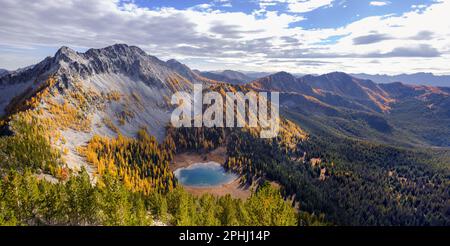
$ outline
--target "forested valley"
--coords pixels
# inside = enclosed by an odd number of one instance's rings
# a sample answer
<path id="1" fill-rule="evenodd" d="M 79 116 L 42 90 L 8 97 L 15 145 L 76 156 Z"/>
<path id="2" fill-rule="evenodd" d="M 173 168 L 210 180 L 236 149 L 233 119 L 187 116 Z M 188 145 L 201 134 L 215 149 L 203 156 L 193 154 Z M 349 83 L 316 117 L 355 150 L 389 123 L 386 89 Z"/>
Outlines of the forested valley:
<path id="1" fill-rule="evenodd" d="M 0 137 L 0 225 L 156 225 L 160 224 L 175 225 L 277 225 L 318 224 L 317 219 L 297 212 L 282 197 L 279 190 L 263 183 L 247 200 L 234 199 L 230 196 L 216 197 L 209 195 L 197 197 L 186 192 L 180 187 L 167 167 L 173 156 L 173 147 L 169 140 L 160 145 L 143 130 L 138 132 L 136 138 L 130 138 L 119 135 L 116 140 L 95 136 L 88 145 L 79 151 L 98 169 L 93 181 L 85 169 L 76 172 L 68 169 L 65 165 L 60 152 L 51 146 L 47 135 L 43 134 L 41 122 L 19 116 L 10 122 L 15 134 Z"/>
<path id="2" fill-rule="evenodd" d="M 317 217 L 324 224 L 353 225 L 450 225 L 449 174 L 448 169 L 440 167 L 434 163 L 443 163 L 448 160 L 437 159 L 435 154 L 430 152 L 404 149 L 380 144 L 365 142 L 347 138 L 325 135 L 318 136 L 312 135 L 302 140 L 288 141 L 281 136 L 277 139 L 270 140 L 262 139 L 251 129 L 235 130 L 219 128 L 201 129 L 181 128 L 168 130 L 181 150 L 207 151 L 220 145 L 226 145 L 228 157 L 225 167 L 241 174 L 243 182 L 250 182 L 263 179 L 276 181 L 281 185 L 284 198 L 293 198 L 293 205 L 304 211 Z M 295 132 L 292 125 L 286 128 L 286 132 Z"/>
<path id="3" fill-rule="evenodd" d="M 450 217 L 448 156 L 437 151 L 402 148 L 327 134 L 308 134 L 294 122 L 282 118 L 279 136 L 270 140 L 259 138 L 259 128 L 181 128 L 167 127 L 164 141 L 160 143 L 143 128 L 133 137 L 123 135 L 118 131 L 117 137 L 93 136 L 85 146 L 81 146 L 76 150 L 95 170 L 92 177 L 85 169 L 71 170 L 64 161 L 63 150 L 56 149 L 51 143 L 58 131 L 54 128 L 60 125 L 78 129 L 84 125 L 82 110 L 75 110 L 69 105 L 51 104 L 50 111 L 54 111 L 53 118 L 45 120 L 31 108 L 17 112 L 4 122 L 2 129 L 7 129 L 0 138 L 0 224 L 6 225 L 255 225 L 450 225 Z M 234 199 L 230 196 L 215 197 L 211 195 L 195 196 L 188 193 L 179 185 L 169 166 L 176 154 L 186 152 L 206 153 L 219 147 L 226 147 L 227 158 L 225 168 L 240 175 L 241 185 L 253 185 L 257 188 L 247 200 Z M 268 182 L 276 182 L 281 188 L 273 188 Z M 219 86 L 218 91 L 223 92 L 224 88 Z M 88 99 L 99 95 L 88 95 Z"/>

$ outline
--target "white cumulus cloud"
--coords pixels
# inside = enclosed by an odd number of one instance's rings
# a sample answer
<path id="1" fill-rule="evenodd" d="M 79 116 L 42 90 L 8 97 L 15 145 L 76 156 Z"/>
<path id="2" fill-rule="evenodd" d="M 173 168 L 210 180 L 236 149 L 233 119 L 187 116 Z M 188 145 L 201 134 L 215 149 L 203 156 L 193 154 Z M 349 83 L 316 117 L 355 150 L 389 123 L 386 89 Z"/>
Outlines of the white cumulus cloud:
<path id="1" fill-rule="evenodd" d="M 302 13 L 309 12 L 314 10 L 318 8 L 329 6 L 332 4 L 333 0 L 260 0 L 259 2 L 261 7 L 272 6 L 279 4 L 287 4 L 289 12 Z"/>
<path id="2" fill-rule="evenodd" d="M 371 1 L 369 4 L 373 6 L 385 6 L 390 4 L 392 2 L 386 1 Z"/>
<path id="3" fill-rule="evenodd" d="M 263 13 L 223 12 L 217 10 L 193 8 L 182 10 L 172 8 L 152 9 L 141 7 L 131 3 L 121 4 L 116 0 L 67 0 L 63 1 L 41 0 L 37 3 L 31 0 L 1 0 L 0 13 L 0 67 L 10 69 L 30 65 L 42 59 L 47 55 L 52 55 L 57 48 L 64 45 L 81 50 L 104 47 L 116 43 L 125 43 L 139 46 L 149 53 L 163 59 L 177 58 L 191 67 L 205 70 L 214 69 L 231 69 L 269 71 L 281 70 L 305 73 L 321 73 L 333 71 L 377 73 L 423 72 L 450 73 L 450 23 L 445 21 L 450 11 L 450 1 L 437 2 L 419 11 L 414 9 L 401 15 L 372 16 L 361 19 L 338 28 L 306 29 L 301 27 L 302 15 L 297 13 L 264 11 Z M 303 5 L 298 11 L 331 5 L 333 1 L 308 1 L 310 5 Z M 260 0 L 268 4 L 283 2 L 287 4 L 304 3 L 306 1 L 280 0 Z M 294 28 L 291 23 L 298 23 Z"/>

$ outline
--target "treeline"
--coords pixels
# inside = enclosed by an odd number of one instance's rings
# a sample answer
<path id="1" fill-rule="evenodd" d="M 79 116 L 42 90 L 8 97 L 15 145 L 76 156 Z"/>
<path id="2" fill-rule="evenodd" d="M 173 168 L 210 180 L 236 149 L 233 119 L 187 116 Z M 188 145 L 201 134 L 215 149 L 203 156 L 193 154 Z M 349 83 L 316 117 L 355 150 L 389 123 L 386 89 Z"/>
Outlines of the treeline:
<path id="1" fill-rule="evenodd" d="M 175 128 L 169 125 L 166 129 L 166 136 L 165 141 L 169 143 L 173 143 L 173 150 L 177 153 L 188 151 L 207 152 L 216 148 L 224 144 L 226 140 L 226 137 L 231 130 L 230 129 L 213 127 L 211 128 L 200 127 L 188 128 L 185 127 Z"/>
<path id="2" fill-rule="evenodd" d="M 410 150 L 377 144 L 330 136 L 312 137 L 309 142 L 298 146 L 308 153 L 313 153 L 329 160 L 333 160 L 335 165 L 331 176 L 324 182 L 318 182 L 312 190 L 325 191 L 325 199 L 318 200 L 312 207 L 327 201 L 331 209 L 329 215 L 342 224 L 393 225 L 450 225 L 450 191 L 449 180 L 450 174 L 448 169 L 435 169 L 430 162 L 432 155 L 423 151 Z M 331 206 L 336 203 L 339 206 Z M 316 201 L 312 199 L 308 201 Z"/>
<path id="3" fill-rule="evenodd" d="M 60 152 L 52 148 L 51 148 L 49 136 L 43 135 L 36 119 L 31 119 L 29 122 L 19 118 L 10 122 L 10 127 L 14 133 L 13 135 L 0 137 L 0 169 L 8 169 L 23 170 L 26 168 L 36 171 L 37 170 L 53 174 L 57 174 L 57 169 L 61 168 L 63 164 L 60 158 L 61 157 Z"/>
<path id="4" fill-rule="evenodd" d="M 279 139 L 265 140 L 245 129 L 227 130 L 226 137 L 220 142 L 227 146 L 228 159 L 225 166 L 241 175 L 244 182 L 250 183 L 260 178 L 277 181 L 282 187 L 284 197 L 293 197 L 300 210 L 319 215 L 324 214 L 323 219 L 339 225 L 450 225 L 450 204 L 449 175 L 448 170 L 436 169 L 428 162 L 433 157 L 426 153 L 325 135 L 321 136 L 310 136 L 307 140 L 297 141 L 295 148 L 286 148 Z M 192 143 L 200 132 L 207 142 L 221 132 L 213 128 L 202 130 L 181 129 L 176 130 L 174 136 L 186 143 Z M 199 149 L 187 144 L 185 148 Z M 200 141 L 194 146 L 202 146 Z"/>
<path id="5" fill-rule="evenodd" d="M 262 186 L 245 201 L 238 199 L 234 199 L 229 195 L 218 197 L 206 194 L 199 198 L 191 195 L 178 188 L 173 192 L 168 193 L 166 197 L 159 196 L 154 192 L 154 198 L 158 196 L 157 202 L 152 203 L 156 205 L 163 204 L 168 204 L 167 209 L 169 214 L 171 223 L 175 225 L 212 225 L 245 226 L 278 226 L 297 225 L 299 219 L 304 218 L 298 216 L 294 209 L 287 203 L 282 198 L 279 191 L 268 184 Z M 160 218 L 165 218 L 166 213 L 160 206 L 156 212 Z"/>
<path id="6" fill-rule="evenodd" d="M 152 218 L 145 208 L 145 200 L 141 194 L 129 192 L 120 180 L 109 176 L 102 177 L 102 181 L 105 185 L 101 188 L 92 184 L 87 172 L 83 169 L 78 175 L 73 175 L 66 182 L 61 181 L 54 183 L 39 178 L 29 170 L 23 172 L 11 171 L 2 174 L 2 179 L 0 183 L 0 225 L 147 225 L 152 223 Z"/>
<path id="7" fill-rule="evenodd" d="M 306 141 L 299 142 L 296 153 L 286 154 L 273 144 L 268 144 L 244 132 L 230 137 L 227 145 L 227 149 L 230 157 L 227 165 L 247 176 L 247 180 L 255 176 L 263 176 L 281 183 L 285 195 L 294 195 L 302 210 L 317 214 L 326 213 L 325 219 L 340 225 L 450 225 L 450 207 L 449 173 L 441 170 L 435 170 L 426 160 L 432 156 L 422 153 L 380 145 L 324 136 L 312 137 Z"/>
<path id="8" fill-rule="evenodd" d="M 118 175 L 128 189 L 135 191 L 139 191 L 148 194 L 154 191 L 161 192 L 172 191 L 176 184 L 176 180 L 173 174 L 169 168 L 169 165 L 173 158 L 173 151 L 168 140 L 164 144 L 159 145 L 155 138 L 151 136 L 142 128 L 138 133 L 136 138 L 127 137 L 120 135 L 114 139 L 98 136 L 94 136 L 85 148 L 80 148 L 79 152 L 85 156 L 88 162 L 94 165 L 98 176 L 102 176 L 106 174 L 113 175 Z"/>
<path id="9" fill-rule="evenodd" d="M 315 168 L 309 168 L 304 164 L 305 170 L 300 172 L 294 171 L 290 168 L 286 169 L 285 165 L 289 164 L 291 168 L 299 166 L 297 162 L 291 161 L 291 157 L 298 158 L 304 154 L 296 147 L 299 142 L 304 141 L 306 138 L 295 124 L 288 122 L 282 122 L 282 128 L 278 137 L 273 139 L 261 139 L 257 130 L 246 128 L 168 128 L 167 139 L 173 139 L 177 147 L 177 152 L 192 151 L 201 152 L 207 152 L 224 144 L 227 148 L 227 153 L 228 157 L 226 163 L 224 164 L 225 168 L 241 175 L 241 181 L 245 184 L 250 184 L 264 180 L 271 180 L 276 181 L 282 185 L 281 189 L 283 197 L 289 200 L 293 197 L 296 198 L 292 202 L 292 207 L 295 207 L 301 198 L 295 196 L 294 187 L 300 189 L 304 182 L 298 182 L 292 179 L 296 174 L 301 173 L 309 175 L 317 179 L 320 175 L 320 165 Z M 319 209 L 306 211 L 301 204 L 299 214 L 299 225 L 331 225 L 325 216 L 324 211 Z"/>
<path id="10" fill-rule="evenodd" d="M 302 214 L 298 214 L 283 198 L 278 190 L 268 185 L 263 185 L 247 200 L 234 199 L 229 196 L 219 197 L 208 195 L 197 197 L 186 193 L 181 187 L 177 187 L 171 172 L 167 169 L 168 161 L 172 159 L 174 144 L 170 139 L 160 145 L 144 131 L 140 131 L 136 139 L 121 137 L 114 139 L 95 137 L 84 151 L 93 160 L 107 164 L 102 172 L 97 174 L 94 181 L 84 168 L 78 173 L 67 172 L 63 175 L 57 175 L 62 168 L 64 163 L 60 158 L 59 152 L 53 149 L 49 141 L 35 125 L 31 125 L 24 121 L 18 120 L 13 123 L 14 135 L 0 137 L 0 212 L 0 225 L 151 225 L 157 222 L 172 225 L 315 225 L 317 218 L 306 217 Z M 133 185 L 137 179 L 146 180 L 153 186 L 149 190 L 139 189 Z"/>
<path id="11" fill-rule="evenodd" d="M 156 217 L 160 223 L 175 225 L 297 225 L 297 216 L 295 210 L 284 201 L 277 190 L 269 186 L 262 187 L 246 201 L 225 196 L 217 198 L 210 195 L 195 197 L 178 188 L 166 194 L 155 192 L 145 195 L 141 192 L 131 192 L 117 176 L 103 175 L 101 179 L 103 186 L 93 185 L 85 168 L 76 175 L 72 175 L 67 181 L 53 183 L 37 177 L 29 169 L 23 172 L 11 171 L 2 174 L 0 181 L 0 225 L 153 225 Z M 315 221 L 303 220 L 301 221 L 313 224 Z"/>

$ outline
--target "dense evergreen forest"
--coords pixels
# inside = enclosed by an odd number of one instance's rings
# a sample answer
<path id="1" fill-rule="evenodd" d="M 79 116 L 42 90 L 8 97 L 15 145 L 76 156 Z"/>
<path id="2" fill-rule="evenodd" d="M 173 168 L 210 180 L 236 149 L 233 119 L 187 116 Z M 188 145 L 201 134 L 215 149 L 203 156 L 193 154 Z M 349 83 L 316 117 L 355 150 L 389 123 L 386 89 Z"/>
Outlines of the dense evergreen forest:
<path id="1" fill-rule="evenodd" d="M 142 128 L 133 138 L 120 135 L 116 138 L 94 136 L 88 144 L 77 151 L 97 170 L 92 177 L 85 170 L 71 171 L 67 166 L 60 150 L 53 147 L 50 140 L 58 133 L 48 128 L 52 120 L 42 121 L 27 110 L 16 114 L 6 123 L 12 131 L 0 138 L 0 225 L 149 225 L 157 221 L 172 225 L 450 225 L 450 175 L 448 167 L 448 154 L 437 156 L 434 151 L 405 149 L 326 134 L 308 135 L 295 124 L 287 120 L 282 120 L 279 137 L 272 139 L 260 139 L 258 129 L 244 128 L 178 128 L 168 127 L 165 141 L 160 144 Z M 257 182 L 257 189 L 248 200 L 233 199 L 229 196 L 215 197 L 208 195 L 197 197 L 189 194 L 180 187 L 169 166 L 175 154 L 186 151 L 207 152 L 224 145 L 227 150 L 226 168 L 241 175 L 241 182 L 249 184 Z M 68 122 L 81 126 L 81 115 L 74 118 L 66 116 L 67 107 L 63 107 L 59 116 L 61 126 Z M 264 181 L 274 181 L 281 185 L 281 191 L 270 186 Z"/>
<path id="2" fill-rule="evenodd" d="M 285 202 L 279 190 L 267 184 L 262 185 L 246 200 L 234 199 L 230 196 L 216 197 L 209 195 L 198 197 L 189 194 L 177 185 L 172 173 L 168 170 L 167 166 L 172 157 L 173 150 L 170 150 L 170 141 L 160 145 L 143 130 L 138 133 L 136 139 L 120 136 L 116 139 L 94 137 L 85 149 L 81 150 L 88 160 L 99 169 L 93 181 L 84 168 L 77 173 L 66 168 L 59 152 L 53 148 L 38 122 L 28 122 L 20 117 L 10 122 L 14 135 L 0 137 L 0 225 L 152 225 L 154 220 L 171 225 L 314 225 L 319 223 L 319 218 L 295 211 L 289 203 Z"/>
<path id="3" fill-rule="evenodd" d="M 153 136 L 149 136 L 145 130 L 141 129 L 138 133 L 136 138 L 131 138 L 120 135 L 116 138 L 112 139 L 95 135 L 85 148 L 79 148 L 79 152 L 85 156 L 87 161 L 95 166 L 97 175 L 102 176 L 106 174 L 115 175 L 117 174 L 129 190 L 142 192 L 145 194 L 149 194 L 154 191 L 159 192 L 170 191 L 174 189 L 177 181 L 169 168 L 169 165 L 173 157 L 173 151 L 164 143 L 161 147 Z"/>
<path id="4" fill-rule="evenodd" d="M 284 197 L 293 197 L 301 210 L 322 216 L 325 220 L 338 225 L 450 225 L 449 174 L 448 169 L 438 169 L 432 164 L 434 156 L 429 153 L 330 136 L 311 136 L 297 143 L 295 147 L 283 144 L 282 135 L 277 139 L 268 140 L 259 138 L 257 134 L 248 129 L 234 130 L 217 128 L 201 129 L 180 128 L 167 131 L 182 150 L 206 151 L 220 145 L 226 145 L 228 157 L 226 167 L 242 175 L 244 182 L 253 182 L 259 178 L 276 181 L 282 185 Z"/>
<path id="5" fill-rule="evenodd" d="M 63 182 L 52 183 L 39 178 L 28 169 L 23 172 L 10 171 L 3 172 L 0 184 L 0 225 L 152 225 L 155 219 L 171 225 L 296 225 L 300 218 L 300 223 L 315 224 L 313 219 L 301 215 L 297 218 L 296 212 L 281 197 L 279 191 L 267 185 L 262 187 L 247 200 L 234 199 L 229 196 L 217 197 L 206 195 L 199 197 L 195 197 L 178 188 L 168 193 L 153 192 L 147 195 L 141 192 L 130 192 L 118 176 L 107 175 L 101 176 L 102 186 L 92 184 L 88 174 L 84 169 L 77 174 L 71 176 Z"/>

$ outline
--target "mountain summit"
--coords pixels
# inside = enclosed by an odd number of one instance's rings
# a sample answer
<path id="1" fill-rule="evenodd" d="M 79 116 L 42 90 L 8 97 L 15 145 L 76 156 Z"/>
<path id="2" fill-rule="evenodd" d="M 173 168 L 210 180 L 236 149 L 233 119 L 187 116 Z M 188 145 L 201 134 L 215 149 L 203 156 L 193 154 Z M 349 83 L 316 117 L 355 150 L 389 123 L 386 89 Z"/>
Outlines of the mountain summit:
<path id="1" fill-rule="evenodd" d="M 61 135 L 66 139 L 71 139 L 63 147 L 69 149 L 69 157 L 73 165 L 84 163 L 76 155 L 76 147 L 82 145 L 96 134 L 107 136 L 115 136 L 119 133 L 133 137 L 139 129 L 145 126 L 150 133 L 160 140 L 164 137 L 165 127 L 170 119 L 170 99 L 172 94 L 177 91 L 191 91 L 194 83 L 207 83 L 208 80 L 196 75 L 186 66 L 177 64 L 173 61 L 165 62 L 145 53 L 142 49 L 124 44 L 117 44 L 99 49 L 90 49 L 83 53 L 77 52 L 67 47 L 61 47 L 53 57 L 48 57 L 36 65 L 4 75 L 0 79 L 0 87 L 2 94 L 0 101 L 0 117 L 6 118 L 18 112 L 30 109 L 34 117 L 47 117 L 52 121 L 57 122 L 62 118 L 71 122 L 60 122 L 62 127 L 54 126 L 61 130 Z M 71 112 L 71 116 L 65 115 L 56 115 L 65 112 Z"/>
<path id="2" fill-rule="evenodd" d="M 69 140 L 62 146 L 69 150 L 68 158 L 71 164 L 81 166 L 83 162 L 76 153 L 76 148 L 91 139 L 93 135 L 116 136 L 120 133 L 129 136 L 134 136 L 137 131 L 145 126 L 149 132 L 159 140 L 164 139 L 165 127 L 170 119 L 171 107 L 169 101 L 173 93 L 179 91 L 191 91 L 194 83 L 215 84 L 220 82 L 202 76 L 202 73 L 193 71 L 187 66 L 175 60 L 163 61 L 148 54 L 138 47 L 121 44 L 98 49 L 90 49 L 83 53 L 75 51 L 67 47 L 61 47 L 53 57 L 48 57 L 37 64 L 26 68 L 4 74 L 0 78 L 0 89 L 2 93 L 0 100 L 0 118 L 5 119 L 19 112 L 28 112 L 34 117 L 44 117 L 58 128 L 62 137 Z M 318 76 L 310 75 L 298 77 L 286 72 L 279 72 L 253 81 L 243 86 L 259 91 L 280 91 L 280 106 L 303 125 L 316 129 L 336 131 L 354 137 L 363 138 L 369 134 L 373 139 L 406 142 L 417 144 L 429 143 L 444 146 L 449 144 L 448 110 L 450 92 L 444 88 L 407 86 L 400 83 L 381 85 L 343 73 L 337 72 Z M 221 76 L 227 74 L 239 82 L 239 75 L 227 70 Z M 421 131 L 412 131 L 411 122 L 417 122 Z M 434 124 L 422 124 L 426 120 L 433 120 Z M 428 136 L 438 134 L 432 139 Z"/>
<path id="3" fill-rule="evenodd" d="M 282 71 L 256 80 L 250 83 L 250 86 L 255 89 L 262 90 L 276 91 L 283 92 L 291 92 L 296 93 L 309 94 L 313 93 L 312 87 L 304 83 L 301 79 L 297 78 L 291 74 L 286 72 Z"/>
<path id="4" fill-rule="evenodd" d="M 203 77 L 198 74 L 194 72 L 187 66 L 174 59 L 171 59 L 166 62 L 167 66 L 168 66 L 182 76 L 192 82 L 199 83 L 203 83 L 207 81 L 208 81 L 208 79 Z"/>

